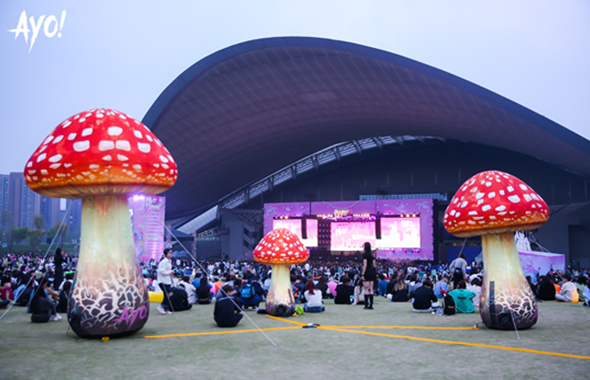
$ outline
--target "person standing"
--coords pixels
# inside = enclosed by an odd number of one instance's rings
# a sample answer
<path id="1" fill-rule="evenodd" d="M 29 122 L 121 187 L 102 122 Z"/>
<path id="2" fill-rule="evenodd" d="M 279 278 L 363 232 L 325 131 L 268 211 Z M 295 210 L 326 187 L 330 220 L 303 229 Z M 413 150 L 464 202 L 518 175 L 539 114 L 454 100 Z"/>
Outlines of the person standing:
<path id="1" fill-rule="evenodd" d="M 63 280 L 63 267 L 62 265 L 64 261 L 62 252 L 61 248 L 58 247 L 55 252 L 54 259 L 55 270 L 55 274 L 53 284 L 53 289 L 57 291 L 59 288 Z"/>
<path id="2" fill-rule="evenodd" d="M 164 250 L 164 258 L 160 262 L 158 266 L 157 273 L 157 280 L 159 285 L 163 292 L 164 297 L 161 305 L 157 308 L 160 313 L 166 315 L 171 314 L 170 296 L 172 295 L 171 287 L 172 265 L 171 263 L 172 251 L 169 247 Z"/>
<path id="3" fill-rule="evenodd" d="M 458 288 L 459 282 L 466 280 L 467 274 L 466 272 L 467 264 L 465 255 L 462 251 L 457 258 L 451 262 L 449 269 L 453 278 L 453 283 L 454 289 Z"/>
<path id="4" fill-rule="evenodd" d="M 373 309 L 373 299 L 374 295 L 373 290 L 374 286 L 374 282 L 376 279 L 376 275 L 374 265 L 374 259 L 372 250 L 371 245 L 368 241 L 364 244 L 363 263 L 363 267 L 361 277 L 362 282 L 363 280 L 363 285 L 365 297 L 365 305 L 364 309 Z"/>

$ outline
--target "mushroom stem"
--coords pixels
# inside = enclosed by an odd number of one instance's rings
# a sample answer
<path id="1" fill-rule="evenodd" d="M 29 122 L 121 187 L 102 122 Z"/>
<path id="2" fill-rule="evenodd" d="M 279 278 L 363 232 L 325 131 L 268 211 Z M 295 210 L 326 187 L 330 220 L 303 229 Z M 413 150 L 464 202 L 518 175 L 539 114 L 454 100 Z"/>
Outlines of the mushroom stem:
<path id="1" fill-rule="evenodd" d="M 74 332 L 81 336 L 110 336 L 134 332 L 141 329 L 146 322 L 149 314 L 149 297 L 135 253 L 127 197 L 123 196 L 105 196 L 82 198 L 81 243 L 77 273 L 71 299 L 68 306 L 68 320 Z"/>
<path id="2" fill-rule="evenodd" d="M 535 298 L 526 280 L 515 243 L 513 231 L 500 234 L 482 235 L 482 242 L 484 266 L 484 281 L 481 294 L 480 313 L 483 321 L 487 327 L 499 329 L 514 329 L 514 323 L 518 329 L 525 329 L 531 327 L 537 322 L 538 312 Z M 515 323 L 511 322 L 513 317 Z"/>
<path id="3" fill-rule="evenodd" d="M 268 314 L 276 316 L 291 315 L 295 312 L 295 303 L 292 291 L 290 279 L 290 271 L 288 265 L 273 265 L 272 269 L 271 284 L 266 299 L 266 310 Z"/>

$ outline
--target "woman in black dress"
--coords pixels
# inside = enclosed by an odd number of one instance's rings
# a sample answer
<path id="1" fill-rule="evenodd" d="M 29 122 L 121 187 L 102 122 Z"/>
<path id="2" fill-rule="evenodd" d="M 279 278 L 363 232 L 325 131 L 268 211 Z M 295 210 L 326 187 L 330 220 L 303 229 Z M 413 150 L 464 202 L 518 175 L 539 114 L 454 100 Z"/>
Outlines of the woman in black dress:
<path id="1" fill-rule="evenodd" d="M 363 262 L 362 278 L 365 297 L 365 305 L 364 309 L 373 309 L 373 299 L 374 295 L 373 290 L 374 286 L 374 282 L 376 279 L 376 275 L 374 265 L 374 259 L 373 254 L 370 243 L 366 242 L 364 245 Z"/>
<path id="2" fill-rule="evenodd" d="M 61 248 L 57 248 L 55 252 L 54 260 L 55 270 L 55 274 L 54 278 L 53 285 L 54 290 L 58 291 L 61 284 L 63 280 L 63 269 L 62 265 L 64 261 Z"/>

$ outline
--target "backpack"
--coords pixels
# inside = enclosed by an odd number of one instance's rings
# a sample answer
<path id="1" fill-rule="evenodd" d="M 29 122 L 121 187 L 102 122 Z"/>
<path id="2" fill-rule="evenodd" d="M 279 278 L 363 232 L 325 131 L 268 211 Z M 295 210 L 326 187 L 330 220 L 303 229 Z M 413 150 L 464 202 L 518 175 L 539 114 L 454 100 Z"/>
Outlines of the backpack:
<path id="1" fill-rule="evenodd" d="M 253 298 L 255 295 L 253 287 L 251 283 L 244 283 L 241 288 L 240 293 L 241 298 L 245 300 Z"/>
<path id="2" fill-rule="evenodd" d="M 445 295 L 444 300 L 445 306 L 444 304 L 444 309 L 443 311 L 444 315 L 452 315 L 456 314 L 455 302 L 451 295 Z"/>

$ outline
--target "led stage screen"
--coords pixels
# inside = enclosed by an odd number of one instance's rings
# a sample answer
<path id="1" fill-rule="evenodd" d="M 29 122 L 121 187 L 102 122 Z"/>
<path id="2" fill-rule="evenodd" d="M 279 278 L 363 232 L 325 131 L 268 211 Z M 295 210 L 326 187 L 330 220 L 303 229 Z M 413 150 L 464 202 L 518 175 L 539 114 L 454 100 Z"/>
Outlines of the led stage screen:
<path id="1" fill-rule="evenodd" d="M 376 226 L 374 221 L 369 221 L 365 222 L 331 222 L 331 251 L 362 251 L 364 243 L 367 242 L 371 243 L 372 248 L 376 246 Z"/>
<path id="2" fill-rule="evenodd" d="M 306 223 L 307 239 L 303 239 L 302 232 L 302 219 L 274 219 L 273 222 L 273 229 L 283 228 L 290 231 L 300 238 L 303 244 L 307 247 L 318 247 L 318 223 L 317 219 L 306 219 Z"/>
<path id="3" fill-rule="evenodd" d="M 377 248 L 383 249 L 406 248 L 421 248 L 420 217 L 406 218 L 395 218 L 381 217 L 381 239 L 377 239 Z"/>

